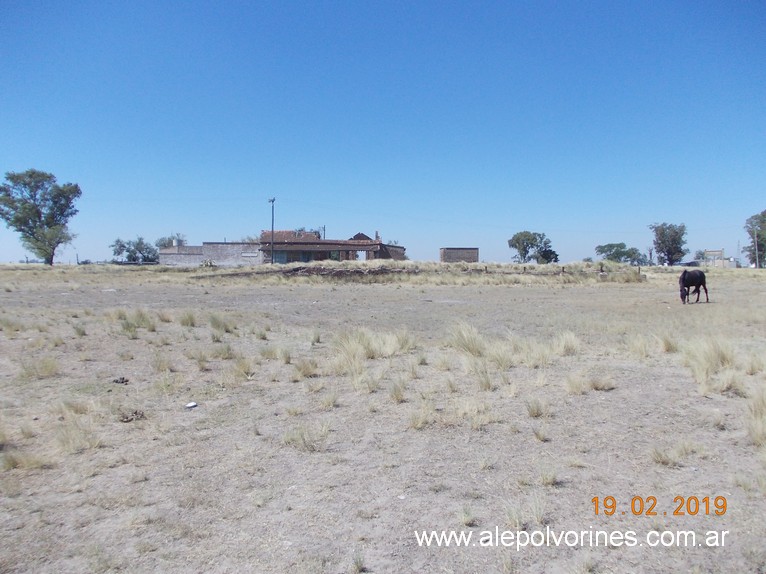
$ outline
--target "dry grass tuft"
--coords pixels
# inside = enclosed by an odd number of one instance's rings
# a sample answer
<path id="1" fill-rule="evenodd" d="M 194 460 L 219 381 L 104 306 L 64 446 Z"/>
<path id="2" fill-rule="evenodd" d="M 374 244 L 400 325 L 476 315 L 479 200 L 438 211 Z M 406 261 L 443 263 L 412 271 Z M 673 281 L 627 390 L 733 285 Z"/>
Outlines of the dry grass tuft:
<path id="1" fill-rule="evenodd" d="M 48 356 L 44 356 L 36 360 L 29 361 L 21 358 L 21 371 L 20 378 L 23 380 L 40 380 L 55 377 L 61 373 L 61 369 L 58 362 L 54 357 Z"/>
<path id="2" fill-rule="evenodd" d="M 745 421 L 748 435 L 755 445 L 761 447 L 766 445 L 766 386 L 762 386 L 753 394 L 748 401 L 746 418 Z"/>
<path id="3" fill-rule="evenodd" d="M 548 418 L 550 415 L 550 406 L 546 400 L 534 397 L 526 401 L 526 405 L 528 414 L 531 418 Z"/>
<path id="4" fill-rule="evenodd" d="M 324 423 L 318 428 L 312 428 L 305 425 L 301 424 L 293 428 L 286 433 L 283 440 L 284 443 L 304 452 L 319 452 L 325 449 L 326 440 L 329 434 L 329 423 Z"/>
<path id="5" fill-rule="evenodd" d="M 474 326 L 462 322 L 453 326 L 450 330 L 449 345 L 457 349 L 475 357 L 480 357 L 484 355 L 487 348 L 487 343 L 485 339 Z"/>
<path id="6" fill-rule="evenodd" d="M 556 350 L 556 353 L 562 356 L 571 356 L 575 355 L 579 352 L 581 345 L 579 338 L 571 331 L 564 331 L 556 336 L 553 345 Z"/>

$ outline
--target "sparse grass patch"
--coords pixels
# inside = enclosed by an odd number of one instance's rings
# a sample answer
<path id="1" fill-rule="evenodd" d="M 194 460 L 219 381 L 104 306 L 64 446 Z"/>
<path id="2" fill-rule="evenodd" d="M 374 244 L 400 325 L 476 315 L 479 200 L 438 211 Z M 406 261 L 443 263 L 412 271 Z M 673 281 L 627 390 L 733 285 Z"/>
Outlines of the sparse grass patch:
<path id="1" fill-rule="evenodd" d="M 487 343 L 485 339 L 475 327 L 464 322 L 460 322 L 452 326 L 449 332 L 449 345 L 474 357 L 479 357 L 483 356 L 487 347 Z"/>
<path id="2" fill-rule="evenodd" d="M 406 387 L 403 381 L 399 380 L 392 383 L 389 388 L 389 396 L 395 403 L 400 404 L 406 402 L 405 391 Z"/>
<path id="3" fill-rule="evenodd" d="M 679 346 L 674 336 L 666 333 L 657 337 L 658 340 L 662 349 L 666 353 L 675 353 L 679 351 Z"/>
<path id="4" fill-rule="evenodd" d="M 209 319 L 210 324 L 213 329 L 220 332 L 225 333 L 234 333 L 234 326 L 220 316 L 216 314 L 212 314 Z"/>
<path id="5" fill-rule="evenodd" d="M 77 337 L 85 337 L 87 334 L 86 329 L 81 325 L 73 325 L 73 329 Z"/>
<path id="6" fill-rule="evenodd" d="M 164 311 L 161 310 L 156 312 L 158 319 L 163 323 L 171 323 L 172 321 L 172 316 L 168 313 Z"/>
<path id="7" fill-rule="evenodd" d="M 616 386 L 613 380 L 609 377 L 596 377 L 591 379 L 589 383 L 592 390 L 597 391 L 609 391 L 614 390 Z"/>
<path id="8" fill-rule="evenodd" d="M 181 315 L 179 322 L 181 326 L 188 327 L 196 327 L 196 318 L 193 312 L 187 311 Z"/>
<path id="9" fill-rule="evenodd" d="M 240 357 L 241 355 L 233 350 L 230 344 L 224 344 L 218 346 L 214 348 L 211 354 L 212 357 L 221 360 L 231 360 Z"/>
<path id="10" fill-rule="evenodd" d="M 5 471 L 15 469 L 25 469 L 30 470 L 47 468 L 51 468 L 54 466 L 52 462 L 43 458 L 36 454 L 21 450 L 12 448 L 5 448 L 0 454 L 0 470 Z"/>
<path id="11" fill-rule="evenodd" d="M 133 312 L 130 322 L 134 324 L 137 328 L 143 328 L 150 332 L 156 331 L 156 325 L 147 312 L 142 309 L 138 309 Z"/>
<path id="12" fill-rule="evenodd" d="M 21 359 L 21 372 L 20 376 L 22 380 L 40 380 L 55 377 L 61 373 L 61 369 L 58 362 L 54 357 L 48 356 L 43 356 L 36 360 L 31 360 Z"/>
<path id="13" fill-rule="evenodd" d="M 536 439 L 541 442 L 545 443 L 550 441 L 550 436 L 548 432 L 547 425 L 543 424 L 544 425 L 533 427 L 533 433 Z"/>
<path id="14" fill-rule="evenodd" d="M 325 449 L 326 440 L 329 434 L 329 424 L 325 422 L 317 428 L 308 427 L 303 423 L 289 430 L 284 436 L 283 441 L 284 443 L 304 452 L 318 452 Z"/>
<path id="15" fill-rule="evenodd" d="M 256 373 L 251 360 L 241 356 L 238 356 L 236 360 L 235 364 L 232 370 L 233 374 L 240 380 L 245 379 L 249 381 L 253 379 Z"/>
<path id="16" fill-rule="evenodd" d="M 674 467 L 681 466 L 682 459 L 692 454 L 699 452 L 699 448 L 693 444 L 687 441 L 682 441 L 672 449 L 662 449 L 655 447 L 652 451 L 652 458 L 655 462 L 664 466 Z"/>
<path id="17" fill-rule="evenodd" d="M 71 416 L 65 418 L 57 428 L 55 437 L 57 442 L 63 451 L 69 454 L 79 453 L 89 449 L 98 448 L 103 446 L 102 439 L 94 432 L 92 422 L 89 417 L 81 416 Z"/>
<path id="18" fill-rule="evenodd" d="M 527 400 L 526 404 L 528 415 L 532 418 L 548 418 L 550 415 L 550 406 L 548 402 L 543 399 L 534 397 Z"/>
<path id="19" fill-rule="evenodd" d="M 460 516 L 460 520 L 461 524 L 467 527 L 473 527 L 478 525 L 478 521 L 471 509 L 468 505 L 464 505 L 461 511 Z"/>
<path id="20" fill-rule="evenodd" d="M 169 358 L 158 352 L 153 355 L 151 362 L 151 366 L 155 373 L 172 372 L 175 370 Z"/>
<path id="21" fill-rule="evenodd" d="M 579 352 L 581 345 L 579 338 L 571 331 L 564 331 L 556 336 L 553 345 L 558 355 L 565 356 L 571 356 L 575 355 Z"/>
<path id="22" fill-rule="evenodd" d="M 627 346 L 629 351 L 636 357 L 640 359 L 648 358 L 651 354 L 651 345 L 649 340 L 642 334 L 631 334 L 627 340 Z"/>
<path id="23" fill-rule="evenodd" d="M 572 395 L 582 395 L 587 393 L 590 389 L 590 385 L 582 373 L 571 373 L 567 375 L 565 384 L 567 392 Z"/>
<path id="24" fill-rule="evenodd" d="M 728 368 L 719 373 L 718 390 L 721 394 L 731 394 L 736 396 L 745 398 L 749 395 L 741 372 L 735 369 Z"/>
<path id="25" fill-rule="evenodd" d="M 748 400 L 745 421 L 748 435 L 754 444 L 759 447 L 766 445 L 766 386 L 761 386 Z"/>
<path id="26" fill-rule="evenodd" d="M 422 400 L 417 410 L 411 413 L 410 420 L 410 428 L 417 430 L 421 430 L 427 426 L 434 423 L 436 419 L 436 412 L 432 403 L 427 400 Z"/>
<path id="27" fill-rule="evenodd" d="M 339 400 L 338 391 L 333 390 L 322 396 L 320 403 L 323 409 L 330 410 L 339 406 Z"/>

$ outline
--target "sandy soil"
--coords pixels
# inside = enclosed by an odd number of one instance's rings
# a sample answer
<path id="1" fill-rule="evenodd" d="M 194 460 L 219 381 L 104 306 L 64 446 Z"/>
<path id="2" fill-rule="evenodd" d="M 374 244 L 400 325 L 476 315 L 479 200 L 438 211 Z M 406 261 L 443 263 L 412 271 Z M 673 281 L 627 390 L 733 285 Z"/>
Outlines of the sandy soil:
<path id="1" fill-rule="evenodd" d="M 710 304 L 680 305 L 674 273 L 651 273 L 643 283 L 500 285 L 458 279 L 376 284 L 227 277 L 215 272 L 162 273 L 157 270 L 0 268 L 0 529 L 0 571 L 5 572 L 622 572 L 766 572 L 766 456 L 748 411 L 766 387 L 766 277 L 745 269 L 710 274 Z M 586 532 L 584 543 L 521 547 L 478 544 L 484 532 L 514 534 Z M 420 546 L 414 533 L 435 530 L 474 533 L 469 547 Z M 651 531 L 694 531 L 697 546 L 650 547 L 645 536 Z M 676 497 L 705 499 L 696 515 L 674 515 Z M 612 532 L 612 545 L 589 546 L 589 532 Z M 616 513 L 607 517 L 603 508 L 607 496 L 615 497 Z M 636 545 L 621 543 L 614 533 L 634 533 Z M 635 496 L 646 502 L 639 516 L 630 511 Z M 718 533 L 718 547 L 705 545 L 707 532 Z M 646 515 L 654 496 L 656 515 Z M 724 515 L 714 512 L 725 497 Z"/>

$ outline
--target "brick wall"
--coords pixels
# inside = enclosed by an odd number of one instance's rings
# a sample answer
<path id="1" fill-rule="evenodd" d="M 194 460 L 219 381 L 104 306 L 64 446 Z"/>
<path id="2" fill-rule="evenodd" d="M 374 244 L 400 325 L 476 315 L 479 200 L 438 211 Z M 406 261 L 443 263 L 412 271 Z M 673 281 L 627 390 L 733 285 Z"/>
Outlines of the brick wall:
<path id="1" fill-rule="evenodd" d="M 479 261 L 479 248 L 440 248 L 440 262 L 448 263 L 463 262 L 475 263 Z"/>

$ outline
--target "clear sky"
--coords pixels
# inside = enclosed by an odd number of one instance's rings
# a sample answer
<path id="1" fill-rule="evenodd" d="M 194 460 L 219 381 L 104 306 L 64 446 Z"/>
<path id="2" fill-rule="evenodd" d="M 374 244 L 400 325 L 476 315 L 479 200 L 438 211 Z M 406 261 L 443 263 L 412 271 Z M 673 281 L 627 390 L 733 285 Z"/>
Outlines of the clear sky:
<path id="1" fill-rule="evenodd" d="M 190 244 L 238 239 L 271 227 L 270 197 L 275 197 L 276 229 L 326 226 L 327 238 L 349 238 L 359 231 L 402 243 L 413 260 L 437 260 L 440 247 L 479 247 L 482 261 L 509 262 L 514 254 L 506 240 L 522 229 L 545 233 L 564 263 L 594 256 L 595 245 L 622 241 L 645 252 L 652 242 L 652 222 L 686 223 L 689 250 L 724 248 L 728 256 L 747 243 L 744 220 L 766 208 L 766 4 L 761 1 L 497 1 L 155 1 L 2 0 L 0 10 L 0 172 L 40 169 L 55 174 L 60 183 L 77 182 L 84 192 L 69 227 L 79 236 L 56 260 L 109 259 L 113 240 L 185 234 Z M 16 233 L 0 226 L 0 262 L 21 260 L 26 254 Z"/>

